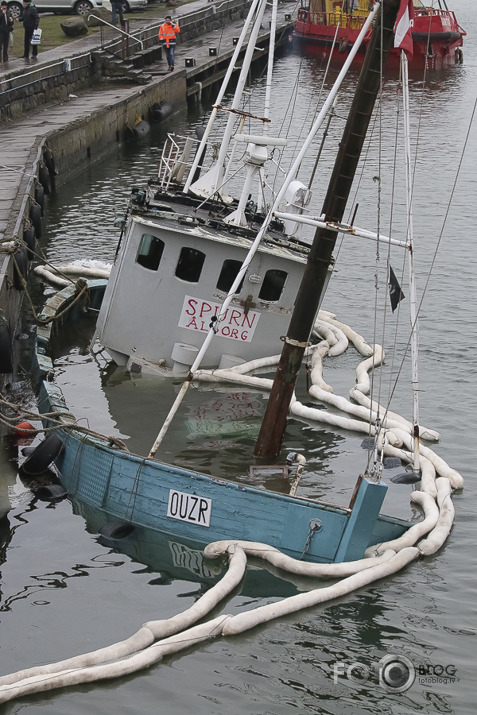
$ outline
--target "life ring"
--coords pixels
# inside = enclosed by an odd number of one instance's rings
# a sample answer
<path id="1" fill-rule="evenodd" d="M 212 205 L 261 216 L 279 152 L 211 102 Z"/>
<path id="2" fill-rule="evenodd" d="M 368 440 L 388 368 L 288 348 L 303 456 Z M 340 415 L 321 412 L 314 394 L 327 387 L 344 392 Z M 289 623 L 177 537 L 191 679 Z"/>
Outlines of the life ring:
<path id="1" fill-rule="evenodd" d="M 5 322 L 0 322 L 0 374 L 11 374 L 13 370 L 13 363 L 12 348 L 9 329 Z"/>
<path id="2" fill-rule="evenodd" d="M 25 290 L 25 283 L 28 272 L 28 249 L 24 245 L 19 245 L 13 256 L 13 285 L 18 290 Z"/>
<path id="3" fill-rule="evenodd" d="M 42 235 L 41 212 L 41 207 L 36 203 L 32 203 L 30 210 L 29 215 L 31 222 L 34 226 L 36 238 L 40 240 Z"/>
<path id="4" fill-rule="evenodd" d="M 23 231 L 23 242 L 27 245 L 27 250 L 28 260 L 32 260 L 34 258 L 34 254 L 36 245 L 36 235 L 34 226 L 31 225 Z"/>
<path id="5" fill-rule="evenodd" d="M 51 190 L 50 175 L 46 166 L 43 165 L 39 167 L 38 174 L 38 179 L 44 190 L 44 194 L 49 194 Z"/>
<path id="6" fill-rule="evenodd" d="M 51 431 L 45 438 L 29 455 L 25 460 L 21 466 L 21 471 L 27 475 L 38 475 L 45 471 L 48 467 L 59 455 L 63 448 L 63 443 L 60 437 L 55 433 Z"/>
<path id="7" fill-rule="evenodd" d="M 43 152 L 43 159 L 48 170 L 50 176 L 56 176 L 58 173 L 55 162 L 53 153 L 48 147 L 44 147 Z"/>
<path id="8" fill-rule="evenodd" d="M 38 203 L 41 209 L 41 215 L 43 218 L 44 214 L 44 200 L 45 192 L 44 187 L 40 184 L 35 187 L 34 196 L 36 203 Z"/>
<path id="9" fill-rule="evenodd" d="M 101 537 L 108 540 L 117 540 L 122 539 L 130 535 L 135 529 L 134 525 L 129 522 L 123 521 L 115 521 L 117 522 L 112 522 L 105 525 L 98 532 Z"/>

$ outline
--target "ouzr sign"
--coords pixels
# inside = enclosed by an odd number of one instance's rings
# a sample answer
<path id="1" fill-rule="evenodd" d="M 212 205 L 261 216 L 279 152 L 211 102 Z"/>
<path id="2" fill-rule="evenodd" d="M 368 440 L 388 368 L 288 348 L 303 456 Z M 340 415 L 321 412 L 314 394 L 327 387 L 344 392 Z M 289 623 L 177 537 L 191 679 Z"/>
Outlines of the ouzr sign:
<path id="1" fill-rule="evenodd" d="M 206 527 L 209 527 L 212 507 L 212 500 L 208 498 L 186 493 L 172 489 L 169 492 L 167 516 L 172 518 Z"/>

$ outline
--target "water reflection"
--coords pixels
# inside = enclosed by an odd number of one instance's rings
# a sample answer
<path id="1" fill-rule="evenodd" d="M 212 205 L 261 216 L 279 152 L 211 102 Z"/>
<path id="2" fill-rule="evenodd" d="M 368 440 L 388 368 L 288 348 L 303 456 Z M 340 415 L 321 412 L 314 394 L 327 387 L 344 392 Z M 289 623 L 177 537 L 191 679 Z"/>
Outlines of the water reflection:
<path id="1" fill-rule="evenodd" d="M 459 520 L 444 553 L 416 564 L 398 576 L 324 607 L 294 615 L 237 638 L 219 641 L 183 656 L 171 658 L 145 675 L 101 686 L 76 688 L 55 696 L 32 698 L 18 706 L 27 710 L 82 714 L 87 706 L 98 714 L 112 711 L 156 712 L 159 695 L 163 712 L 182 713 L 193 703 L 196 713 L 237 715 L 245 711 L 286 715 L 292 712 L 349 714 L 376 712 L 473 712 L 474 684 L 470 657 L 476 632 L 457 625 L 472 622 L 474 577 L 467 564 L 473 548 L 473 498 L 457 497 Z M 0 519 L 0 550 L 4 565 L 2 587 L 11 609 L 2 613 L 2 663 L 6 671 L 74 655 L 125 637 L 147 619 L 176 614 L 214 581 L 222 564 L 204 564 L 193 544 L 155 542 L 155 535 L 137 533 L 122 544 L 99 543 L 98 530 L 108 518 L 104 513 L 91 514 L 80 504 L 65 502 L 51 510 L 38 503 L 30 510 L 31 495 L 27 503 L 18 504 Z M 460 359 L 470 354 L 468 336 L 474 323 L 470 311 L 456 310 L 455 276 L 464 277 L 467 290 L 472 284 L 471 247 L 463 232 L 450 244 L 437 289 L 428 305 L 423 340 L 429 357 L 424 370 L 425 391 L 431 402 L 425 419 L 446 428 L 442 452 L 457 468 L 471 470 L 472 444 L 462 450 L 462 424 L 473 419 L 469 378 L 471 367 Z M 157 154 L 155 147 L 128 163 L 117 153 L 104 173 L 100 169 L 66 187 L 64 195 L 47 197 L 54 212 L 51 237 L 44 237 L 42 248 L 57 263 L 93 253 L 103 260 L 111 260 L 118 237 L 111 224 L 132 182 L 148 174 Z M 361 439 L 294 422 L 286 447 L 313 449 L 302 487 L 307 494 L 334 492 L 338 501 L 346 501 L 346 486 L 362 465 Z M 450 126 L 457 136 L 470 110 L 468 78 L 473 67 L 465 65 L 447 76 L 430 78 L 429 93 L 422 98 L 423 152 L 439 142 L 439 187 L 444 186 L 455 168 L 448 146 Z M 408 694 L 384 694 L 373 678 L 363 685 L 344 679 L 332 682 L 335 662 L 373 664 L 388 652 L 404 652 L 415 664 L 432 659 L 457 663 L 460 682 L 452 686 L 415 684 Z M 102 370 L 85 352 L 88 338 L 81 337 L 77 353 L 73 335 L 64 347 L 64 378 L 75 401 L 96 380 L 105 382 L 107 423 L 99 428 L 107 434 L 123 434 L 115 415 L 134 392 L 144 398 L 149 392 L 146 383 Z M 353 324 L 365 334 L 372 322 L 369 307 L 355 309 L 366 294 L 362 273 L 367 260 L 361 250 L 350 250 L 349 264 L 340 273 L 340 283 L 330 287 L 330 309 L 353 318 Z M 230 607 L 234 612 L 256 605 L 260 593 L 266 599 L 306 588 L 303 584 L 260 580 L 258 570 L 247 576 L 256 581 L 236 595 Z M 438 232 L 435 163 L 417 162 L 423 185 L 416 211 L 427 219 L 431 234 Z M 471 221 L 473 166 L 469 166 L 454 226 L 462 226 L 461 217 Z M 318 94 L 322 69 L 303 69 L 307 82 L 295 105 L 299 108 L 311 105 L 309 96 Z M 409 503 L 409 488 L 389 486 L 393 502 Z M 100 411 L 84 403 L 85 419 L 96 425 Z M 7 466 L 6 485 L 16 484 L 16 465 Z M 290 66 L 284 64 L 279 70 L 284 87 L 289 87 Z M 155 419 L 142 443 L 148 449 L 157 429 Z M 28 598 L 14 598 L 29 593 L 37 603 L 51 601 L 46 607 L 32 609 Z M 441 411 L 443 384 L 454 396 Z M 227 435 L 222 442 L 236 442 L 244 450 L 249 437 L 237 440 Z M 398 83 L 383 95 L 383 101 L 393 101 Z M 151 394 L 153 408 L 159 406 L 161 392 Z M 417 96 L 421 89 L 417 78 L 410 89 Z M 458 591 L 460 620 L 455 618 Z M 68 193 L 76 205 L 68 209 Z M 211 439 L 205 435 L 197 451 Z M 472 491 L 472 480 L 468 480 L 465 492 Z M 302 123 L 300 118 L 295 127 L 297 136 Z"/>
<path id="2" fill-rule="evenodd" d="M 19 592 L 9 595 L 0 605 L 0 611 L 7 611 L 12 610 L 16 601 L 27 600 L 33 605 L 46 605 L 50 603 L 48 599 L 48 590 L 67 589 L 72 579 L 89 576 L 92 570 L 99 569 L 108 569 L 124 565 L 124 561 L 116 560 L 108 560 L 102 552 L 97 556 L 92 558 L 88 564 L 77 564 L 71 565 L 69 571 L 60 571 L 32 574 L 29 578 L 31 583 L 25 584 Z M 34 601 L 32 597 L 42 595 L 43 599 L 35 598 Z"/>
<path id="3" fill-rule="evenodd" d="M 145 565 L 148 569 L 147 573 L 157 574 L 149 583 L 153 585 L 162 585 L 176 580 L 200 583 L 204 586 L 210 586 L 218 581 L 227 569 L 227 558 L 215 559 L 206 559 L 203 554 L 203 545 L 189 540 L 181 540 L 137 525 L 129 535 L 120 539 L 108 538 L 98 535 L 98 541 L 112 551 L 127 555 L 135 562 Z M 242 595 L 249 597 L 292 595 L 305 586 L 308 590 L 317 582 L 313 580 L 296 578 L 273 568 L 263 568 L 263 564 L 252 561 L 239 590 Z M 85 520 L 88 532 L 98 534 L 104 525 L 108 523 L 108 516 L 103 511 L 72 499 L 74 513 L 81 515 Z"/>

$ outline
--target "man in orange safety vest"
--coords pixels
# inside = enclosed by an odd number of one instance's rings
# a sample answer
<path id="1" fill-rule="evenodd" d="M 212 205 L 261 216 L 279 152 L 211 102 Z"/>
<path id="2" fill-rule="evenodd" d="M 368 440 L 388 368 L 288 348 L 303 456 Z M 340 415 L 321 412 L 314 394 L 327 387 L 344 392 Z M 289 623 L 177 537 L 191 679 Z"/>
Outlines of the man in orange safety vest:
<path id="1" fill-rule="evenodd" d="M 168 71 L 170 72 L 174 70 L 174 57 L 176 42 L 176 35 L 181 31 L 178 25 L 172 22 L 171 16 L 166 16 L 164 23 L 160 26 L 158 36 L 159 40 L 163 45 L 168 65 Z"/>

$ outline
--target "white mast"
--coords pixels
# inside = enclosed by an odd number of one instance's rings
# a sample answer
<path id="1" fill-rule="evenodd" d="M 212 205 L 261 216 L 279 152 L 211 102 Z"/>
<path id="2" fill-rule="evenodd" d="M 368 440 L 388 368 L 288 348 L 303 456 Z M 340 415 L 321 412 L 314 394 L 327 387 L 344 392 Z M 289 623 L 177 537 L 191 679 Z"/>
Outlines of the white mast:
<path id="1" fill-rule="evenodd" d="M 272 17 L 270 31 L 269 51 L 268 60 L 265 98 L 264 107 L 264 120 L 270 120 L 271 95 L 273 78 L 276 32 L 277 16 L 278 0 L 273 0 L 272 7 Z M 259 189 L 257 197 L 257 206 L 259 211 L 264 210 L 264 202 L 263 191 Z M 263 121 L 263 133 L 268 134 L 268 121 Z M 262 169 L 260 172 L 260 180 L 263 186 L 265 180 Z"/>
<path id="2" fill-rule="evenodd" d="M 409 271 L 410 313 L 411 335 L 411 379 L 413 395 L 413 471 L 419 472 L 419 398 L 418 375 L 418 321 L 416 291 L 414 268 L 414 256 L 412 200 L 412 192 L 413 188 L 411 159 L 410 140 L 409 105 L 408 68 L 408 63 L 406 54 L 402 49 L 401 54 L 401 62 L 403 93 L 404 128 L 406 175 L 407 229 Z"/>
<path id="3" fill-rule="evenodd" d="M 218 112 L 220 104 L 226 91 L 243 45 L 248 31 L 259 4 L 259 0 L 253 0 L 232 57 L 225 75 L 214 106 L 212 111 L 198 150 L 184 187 L 183 191 L 187 194 L 191 185 L 194 175 L 198 167 L 200 159 L 208 139 L 212 127 Z"/>
<path id="4" fill-rule="evenodd" d="M 190 190 L 199 195 L 208 197 L 219 191 L 224 181 L 224 166 L 232 136 L 234 132 L 235 114 L 240 108 L 243 93 L 247 80 L 249 70 L 255 49 L 266 5 L 266 0 L 258 0 L 257 12 L 248 42 L 240 75 L 238 80 L 227 123 L 216 162 L 208 172 L 191 185 L 191 180 L 197 166 L 196 161 L 192 167 L 184 188 L 184 194 Z M 250 11 L 248 16 L 227 73 L 225 77 L 205 133 L 196 156 L 198 162 L 209 133 L 213 121 L 216 115 L 226 88 L 226 80 L 229 81 L 240 51 L 245 39 L 246 30 L 252 19 Z M 253 7 L 257 7 L 254 2 Z"/>

